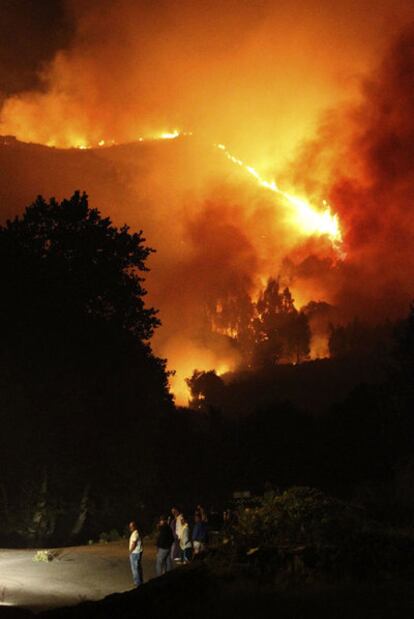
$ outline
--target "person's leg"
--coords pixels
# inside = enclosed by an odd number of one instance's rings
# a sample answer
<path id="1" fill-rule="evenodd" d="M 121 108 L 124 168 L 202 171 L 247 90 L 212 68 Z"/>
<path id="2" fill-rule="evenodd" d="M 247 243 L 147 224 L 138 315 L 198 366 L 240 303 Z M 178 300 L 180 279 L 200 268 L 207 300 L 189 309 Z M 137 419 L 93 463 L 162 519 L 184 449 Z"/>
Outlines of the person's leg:
<path id="1" fill-rule="evenodd" d="M 171 561 L 175 561 L 180 555 L 180 551 L 178 543 L 179 542 L 175 539 L 173 543 L 171 548 L 171 552 L 170 557 L 171 555 Z"/>
<path id="2" fill-rule="evenodd" d="M 192 549 L 190 548 L 186 548 L 183 552 L 183 559 L 184 563 L 188 563 L 191 561 L 192 555 Z"/>
<path id="3" fill-rule="evenodd" d="M 158 548 L 157 552 L 156 561 L 156 574 L 157 576 L 161 576 L 163 572 L 162 569 L 163 565 L 163 549 L 159 548 Z"/>
<path id="4" fill-rule="evenodd" d="M 138 576 L 137 567 L 137 563 L 135 558 L 136 554 L 135 556 L 132 552 L 129 556 L 132 575 L 135 586 L 137 586 Z"/>
<path id="5" fill-rule="evenodd" d="M 173 563 L 171 557 L 171 552 L 168 552 L 166 558 L 166 571 L 171 571 L 173 568 Z"/>
<path id="6" fill-rule="evenodd" d="M 142 552 L 138 553 L 137 554 L 137 567 L 138 579 L 137 586 L 143 584 L 144 580 L 142 562 Z"/>
<path id="7" fill-rule="evenodd" d="M 168 569 L 168 562 L 171 562 L 170 555 L 170 549 L 165 549 L 159 548 L 157 553 L 157 557 L 156 568 L 157 576 L 164 574 Z"/>
<path id="8" fill-rule="evenodd" d="M 168 567 L 171 562 L 170 555 L 170 550 L 168 549 L 164 549 L 163 552 L 162 572 L 164 575 L 169 569 L 169 567 Z"/>

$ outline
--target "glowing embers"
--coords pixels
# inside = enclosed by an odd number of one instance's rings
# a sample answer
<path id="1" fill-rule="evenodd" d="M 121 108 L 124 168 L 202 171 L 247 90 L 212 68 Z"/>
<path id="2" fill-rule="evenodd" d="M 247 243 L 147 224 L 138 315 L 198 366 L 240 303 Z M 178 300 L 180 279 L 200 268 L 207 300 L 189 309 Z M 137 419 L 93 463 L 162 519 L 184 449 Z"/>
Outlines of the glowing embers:
<path id="1" fill-rule="evenodd" d="M 154 139 L 174 139 L 178 138 L 181 134 L 181 132 L 177 130 L 173 130 L 172 132 L 164 132 L 162 133 Z"/>
<path id="2" fill-rule="evenodd" d="M 340 253 L 340 247 L 342 243 L 342 236 L 339 222 L 337 214 L 332 213 L 331 209 L 328 203 L 324 199 L 322 208 L 317 208 L 313 206 L 306 200 L 290 194 L 279 188 L 275 181 L 268 181 L 262 178 L 255 168 L 246 164 L 229 152 L 225 145 L 221 144 L 215 145 L 220 149 L 231 162 L 239 166 L 249 174 L 255 178 L 260 187 L 265 188 L 282 197 L 292 209 L 292 216 L 295 227 L 307 236 L 315 235 L 320 236 L 324 235 L 328 237 L 336 250 Z"/>

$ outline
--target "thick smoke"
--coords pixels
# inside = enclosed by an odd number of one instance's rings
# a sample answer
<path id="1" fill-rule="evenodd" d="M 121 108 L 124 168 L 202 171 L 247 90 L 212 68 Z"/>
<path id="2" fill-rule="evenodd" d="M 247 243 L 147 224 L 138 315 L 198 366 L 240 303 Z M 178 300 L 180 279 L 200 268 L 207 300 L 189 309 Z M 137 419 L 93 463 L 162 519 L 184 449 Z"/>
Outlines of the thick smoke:
<path id="1" fill-rule="evenodd" d="M 294 146 L 311 132 L 320 110 L 354 91 L 358 74 L 366 67 L 394 24 L 393 15 L 410 4 L 406 1 L 381 0 L 368 10 L 360 2 L 334 3 L 328 1 L 298 0 L 217 1 L 163 0 L 156 2 L 129 0 L 72 0 L 67 2 L 69 21 L 76 24 L 70 46 L 58 52 L 52 62 L 41 70 L 42 88 L 9 98 L 2 110 L 0 131 L 27 140 L 65 147 L 83 143 L 96 144 L 102 139 L 123 142 L 175 127 L 196 132 L 208 141 L 229 143 L 243 157 L 267 167 L 281 163 Z M 56 24 L 53 20 L 50 27 L 54 33 Z"/>
<path id="2" fill-rule="evenodd" d="M 407 312 L 409 302 L 414 296 L 414 255 L 412 249 L 414 234 L 414 219 L 412 215 L 414 189 L 414 25 L 405 29 L 391 45 L 379 67 L 363 84 L 363 99 L 359 105 L 338 110 L 328 118 L 321 129 L 321 137 L 305 147 L 295 164 L 296 170 L 306 167 L 316 173 L 323 168 L 323 183 L 318 185 L 318 180 L 310 176 L 306 181 L 309 187 L 324 192 L 339 213 L 345 236 L 346 261 L 327 271 L 325 262 L 318 267 L 318 259 L 297 260 L 297 276 L 304 281 L 317 281 L 324 286 L 330 301 L 339 307 L 344 318 L 350 318 L 356 315 L 371 321 L 398 317 Z"/>
<path id="3" fill-rule="evenodd" d="M 40 88 L 42 80 L 40 76 L 44 66 L 51 60 L 58 50 L 64 49 L 71 39 L 73 24 L 69 16 L 64 10 L 63 2 L 59 0 L 2 0 L 1 5 L 0 36 L 0 105 L 4 98 L 33 89 Z"/>

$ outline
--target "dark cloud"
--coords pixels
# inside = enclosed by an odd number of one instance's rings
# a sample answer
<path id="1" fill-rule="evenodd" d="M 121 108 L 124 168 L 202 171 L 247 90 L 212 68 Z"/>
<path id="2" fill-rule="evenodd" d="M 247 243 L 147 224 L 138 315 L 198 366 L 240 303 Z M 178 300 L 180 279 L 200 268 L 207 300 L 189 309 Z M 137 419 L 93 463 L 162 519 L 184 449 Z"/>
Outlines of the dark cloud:
<path id="1" fill-rule="evenodd" d="M 38 74 L 44 64 L 52 59 L 57 50 L 66 46 L 70 39 L 73 27 L 70 18 L 66 12 L 63 0 L 1 0 L 0 39 L 0 98 L 39 87 L 40 83 Z"/>
<path id="2" fill-rule="evenodd" d="M 300 182 L 329 197 L 330 202 L 339 214 L 344 232 L 346 259 L 329 269 L 317 260 L 296 261 L 296 276 L 303 279 L 316 278 L 323 285 L 329 300 L 341 309 L 342 316 L 347 319 L 357 315 L 373 321 L 402 316 L 407 312 L 409 302 L 414 296 L 414 216 L 414 24 L 405 27 L 389 47 L 383 59 L 362 85 L 362 98 L 360 104 L 340 108 L 328 116 L 317 139 L 305 146 L 295 163 L 296 170 L 309 170 L 301 179 L 295 174 L 296 182 Z"/>

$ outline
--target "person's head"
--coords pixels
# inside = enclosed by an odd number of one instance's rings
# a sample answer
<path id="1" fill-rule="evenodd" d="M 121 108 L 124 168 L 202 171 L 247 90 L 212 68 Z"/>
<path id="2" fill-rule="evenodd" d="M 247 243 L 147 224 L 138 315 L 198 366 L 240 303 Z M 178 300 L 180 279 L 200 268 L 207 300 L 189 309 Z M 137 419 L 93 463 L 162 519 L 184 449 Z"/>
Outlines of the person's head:
<path id="1" fill-rule="evenodd" d="M 177 507 L 172 507 L 171 512 L 175 518 L 180 514 L 180 512 Z"/>
<path id="2" fill-rule="evenodd" d="M 160 526 L 165 524 L 167 523 L 167 519 L 165 515 L 161 515 L 159 519 L 159 524 Z"/>
<path id="3" fill-rule="evenodd" d="M 137 526 L 135 521 L 131 521 L 128 526 L 129 530 L 129 531 L 133 532 L 133 531 L 137 530 Z"/>
<path id="4" fill-rule="evenodd" d="M 183 525 L 186 524 L 188 524 L 188 521 L 186 517 L 182 514 L 181 516 L 181 520 Z"/>

